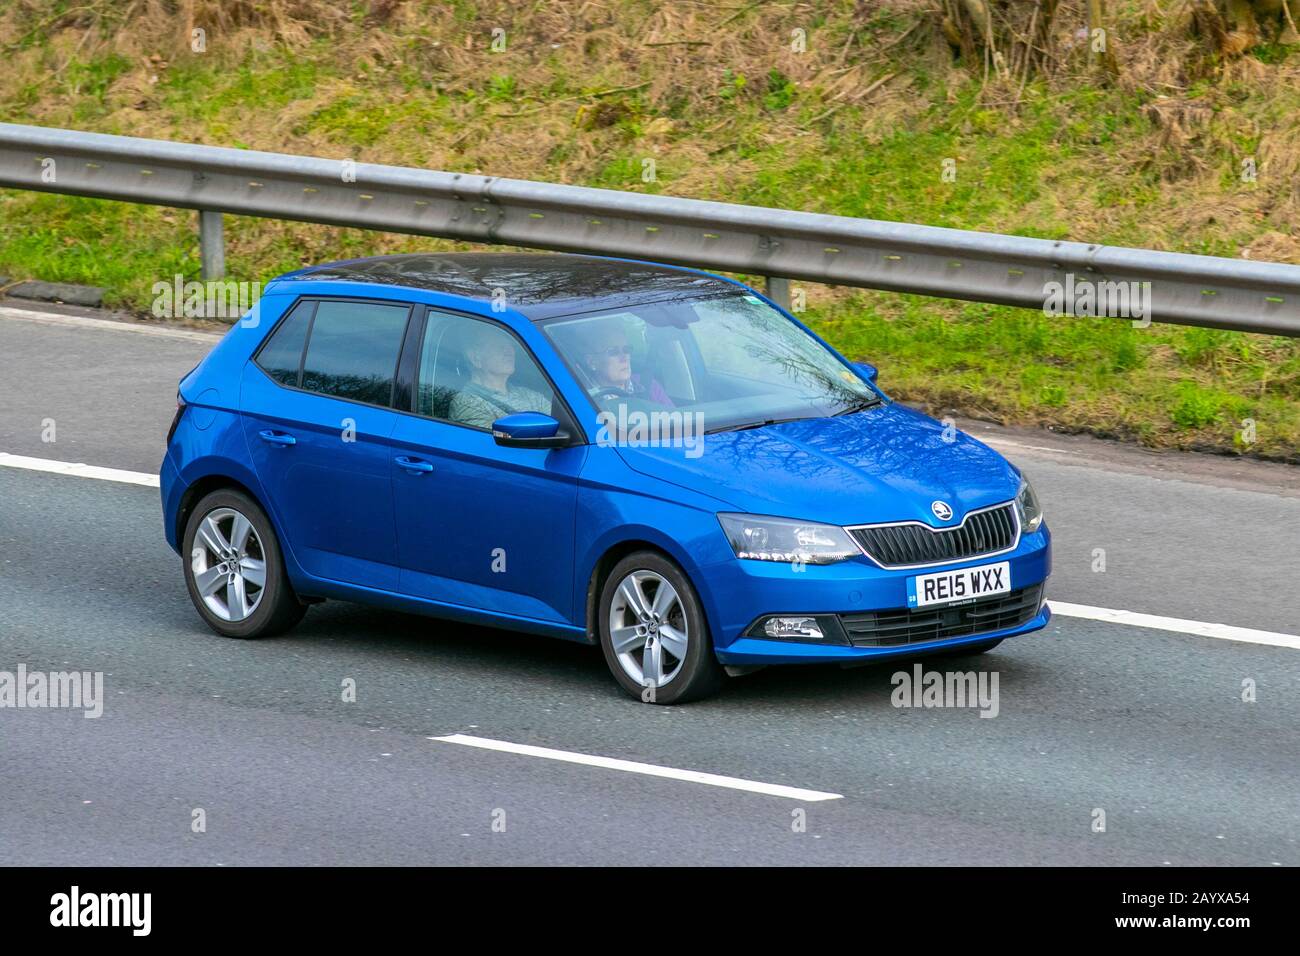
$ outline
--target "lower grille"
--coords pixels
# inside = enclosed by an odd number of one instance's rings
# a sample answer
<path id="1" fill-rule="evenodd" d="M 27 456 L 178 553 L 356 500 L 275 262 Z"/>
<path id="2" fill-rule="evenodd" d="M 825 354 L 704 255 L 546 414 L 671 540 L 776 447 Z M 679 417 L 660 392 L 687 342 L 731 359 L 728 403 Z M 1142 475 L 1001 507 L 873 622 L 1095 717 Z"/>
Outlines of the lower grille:
<path id="1" fill-rule="evenodd" d="M 891 610 L 839 616 L 851 645 L 857 647 L 880 647 L 905 645 L 994 632 L 1025 624 L 1036 615 L 1041 605 L 1043 587 L 1042 583 L 956 607 Z"/>
<path id="2" fill-rule="evenodd" d="M 955 562 L 1005 551 L 1014 546 L 1018 528 L 1013 503 L 969 514 L 960 526 L 942 529 L 934 529 L 918 523 L 853 527 L 848 529 L 856 541 L 869 556 L 883 567 L 891 568 Z"/>

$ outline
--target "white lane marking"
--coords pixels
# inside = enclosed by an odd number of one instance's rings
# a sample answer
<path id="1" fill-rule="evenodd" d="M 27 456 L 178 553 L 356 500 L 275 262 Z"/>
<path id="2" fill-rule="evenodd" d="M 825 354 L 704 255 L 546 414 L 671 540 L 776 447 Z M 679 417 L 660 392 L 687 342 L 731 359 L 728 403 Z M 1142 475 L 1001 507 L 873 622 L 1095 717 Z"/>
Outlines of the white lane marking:
<path id="1" fill-rule="evenodd" d="M 1173 618 L 1136 612 L 1080 605 L 1052 600 L 1048 602 L 1054 614 L 1138 627 L 1169 631 L 1232 641 L 1300 649 L 1300 636 L 1223 624 Z"/>
<path id="2" fill-rule="evenodd" d="M 1052 600 L 1048 602 L 1054 614 L 1104 622 L 1249 643 L 1300 649 L 1300 636 L 1223 624 L 1173 618 L 1130 611 L 1087 606 Z M 159 479 L 156 475 L 82 464 L 27 457 L 0 452 L 0 466 L 159 488 Z M 675 774 L 692 773 L 687 771 L 670 771 Z M 496 749 L 518 746 L 506 744 Z M 592 757 L 593 762 L 607 759 Z"/>
<path id="3" fill-rule="evenodd" d="M 1069 455 L 1076 455 L 1077 451 L 1070 449 L 1036 445 L 1019 442 L 1012 440 L 998 437 L 982 436 L 972 433 L 968 434 L 985 444 L 995 448 L 999 447 L 1047 452 L 1051 453 Z"/>
<path id="4" fill-rule="evenodd" d="M 220 333 L 101 319 L 79 316 L 74 316 L 0 306 L 0 318 L 51 325 L 131 332 L 144 335 L 200 342 L 211 345 L 221 337 Z"/>
<path id="5" fill-rule="evenodd" d="M 458 734 L 430 737 L 429 740 L 603 768 L 788 798 L 807 802 L 841 799 L 841 794 L 831 793 L 760 782 L 696 771 L 683 770 L 626 760 L 604 757 Z"/>
<path id="6" fill-rule="evenodd" d="M 159 487 L 160 481 L 157 475 L 76 463 L 35 458 L 0 452 L 0 466 L 58 474 L 76 477 L 118 482 L 151 487 Z"/>

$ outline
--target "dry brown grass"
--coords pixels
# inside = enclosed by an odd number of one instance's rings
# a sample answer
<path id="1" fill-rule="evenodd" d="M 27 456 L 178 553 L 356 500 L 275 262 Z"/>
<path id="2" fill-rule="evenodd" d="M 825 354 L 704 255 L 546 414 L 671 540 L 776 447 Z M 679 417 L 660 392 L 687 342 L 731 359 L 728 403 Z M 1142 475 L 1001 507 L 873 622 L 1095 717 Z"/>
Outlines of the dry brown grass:
<path id="1" fill-rule="evenodd" d="M 12 77 L 20 84 L 66 73 L 70 64 L 113 52 L 131 63 L 101 96 L 108 111 L 94 128 L 160 138 L 239 143 L 252 148 L 571 182 L 592 182 L 613 156 L 630 148 L 671 166 L 674 193 L 724 199 L 730 184 L 751 181 L 759 171 L 754 152 L 819 153 L 848 129 L 871 146 L 943 109 L 982 67 L 956 59 L 939 23 L 940 0 L 634 3 L 621 0 L 528 3 L 483 0 L 472 15 L 427 0 L 373 0 L 365 7 L 341 0 L 99 0 L 52 16 L 50 0 L 11 0 L 0 12 L 0 47 L 10 52 Z M 1300 127 L 1294 114 L 1266 116 L 1236 90 L 1300 88 L 1300 63 L 1226 56 L 1198 0 L 1132 0 L 1110 5 L 1117 92 L 1143 101 L 1148 130 L 1110 145 L 1106 159 L 1116 175 L 1151 173 L 1170 187 L 1167 210 L 1149 243 L 1175 243 L 1185 230 L 1256 224 L 1285 234 L 1300 207 Z M 206 124 L 184 123 L 161 105 L 159 77 L 201 55 L 228 67 L 282 63 L 287 56 L 311 59 L 319 78 L 310 92 L 279 105 Z M 1063 0 L 1042 43 L 1047 96 L 1108 83 L 1091 68 L 1078 29 L 1086 21 L 1085 0 Z M 1097 207 L 1065 183 L 1036 201 L 1036 220 L 1088 222 L 1094 236 L 1122 226 L 1122 211 Z M 321 113 L 349 101 L 357 112 L 393 110 L 384 128 L 363 137 L 313 122 Z M 75 126 L 84 94 L 70 90 L 41 94 L 27 109 L 35 122 Z M 1023 83 L 999 81 L 995 72 L 983 91 L 980 104 L 1005 110 L 1004 127 L 1015 129 Z M 1225 195 L 1220 182 L 1253 142 L 1260 177 L 1247 193 Z M 757 119 L 772 70 L 797 88 L 797 108 Z M 493 76 L 513 78 L 514 94 L 495 98 L 488 88 Z M 190 30 L 207 30 L 207 53 L 190 51 Z M 489 53 L 494 27 L 505 29 L 505 52 Z M 792 50 L 793 30 L 806 30 L 807 52 Z M 1022 13 L 1034 4 L 1013 0 L 1006 9 Z M 22 47 L 35 30 L 48 42 Z M 1016 228 L 1011 218 L 983 228 Z"/>

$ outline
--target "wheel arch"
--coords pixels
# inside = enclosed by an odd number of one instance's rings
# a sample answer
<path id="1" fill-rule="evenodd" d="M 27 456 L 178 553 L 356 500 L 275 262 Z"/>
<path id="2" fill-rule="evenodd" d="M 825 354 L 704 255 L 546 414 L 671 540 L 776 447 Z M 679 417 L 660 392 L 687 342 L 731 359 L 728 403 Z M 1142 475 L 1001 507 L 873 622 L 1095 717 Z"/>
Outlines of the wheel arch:
<path id="1" fill-rule="evenodd" d="M 182 495 L 176 514 L 176 524 L 175 531 L 178 542 L 183 542 L 185 529 L 194 508 L 205 496 L 217 490 L 228 489 L 236 490 L 246 495 L 259 505 L 271 520 L 274 527 L 274 519 L 258 494 L 245 483 L 229 475 L 214 473 L 198 478 L 188 486 Z M 280 548 L 283 552 L 283 541 Z M 280 530 L 276 528 L 278 536 Z"/>
<path id="2" fill-rule="evenodd" d="M 641 551 L 652 551 L 674 564 L 691 585 L 701 603 L 700 588 L 687 566 L 671 550 L 652 540 L 633 537 L 616 542 L 605 550 L 596 561 L 588 580 L 584 606 L 585 630 L 587 643 L 598 645 L 600 640 L 598 631 L 599 621 L 598 607 L 601 591 L 612 569 L 628 555 Z M 705 614 L 706 622 L 708 617 L 706 609 Z"/>

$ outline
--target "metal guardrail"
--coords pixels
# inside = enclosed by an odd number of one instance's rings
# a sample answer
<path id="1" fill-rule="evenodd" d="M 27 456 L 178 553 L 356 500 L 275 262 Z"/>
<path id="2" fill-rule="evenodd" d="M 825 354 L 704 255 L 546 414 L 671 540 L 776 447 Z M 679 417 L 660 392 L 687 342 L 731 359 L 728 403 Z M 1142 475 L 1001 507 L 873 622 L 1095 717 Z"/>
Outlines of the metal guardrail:
<path id="1" fill-rule="evenodd" d="M 221 276 L 221 213 L 304 221 L 529 248 L 621 256 L 769 277 L 769 292 L 788 302 L 788 279 L 1043 309 L 1049 283 L 1149 283 L 1150 320 L 1300 337 L 1300 266 L 1030 238 L 599 189 L 0 123 L 0 186 L 201 210 L 205 278 Z"/>

